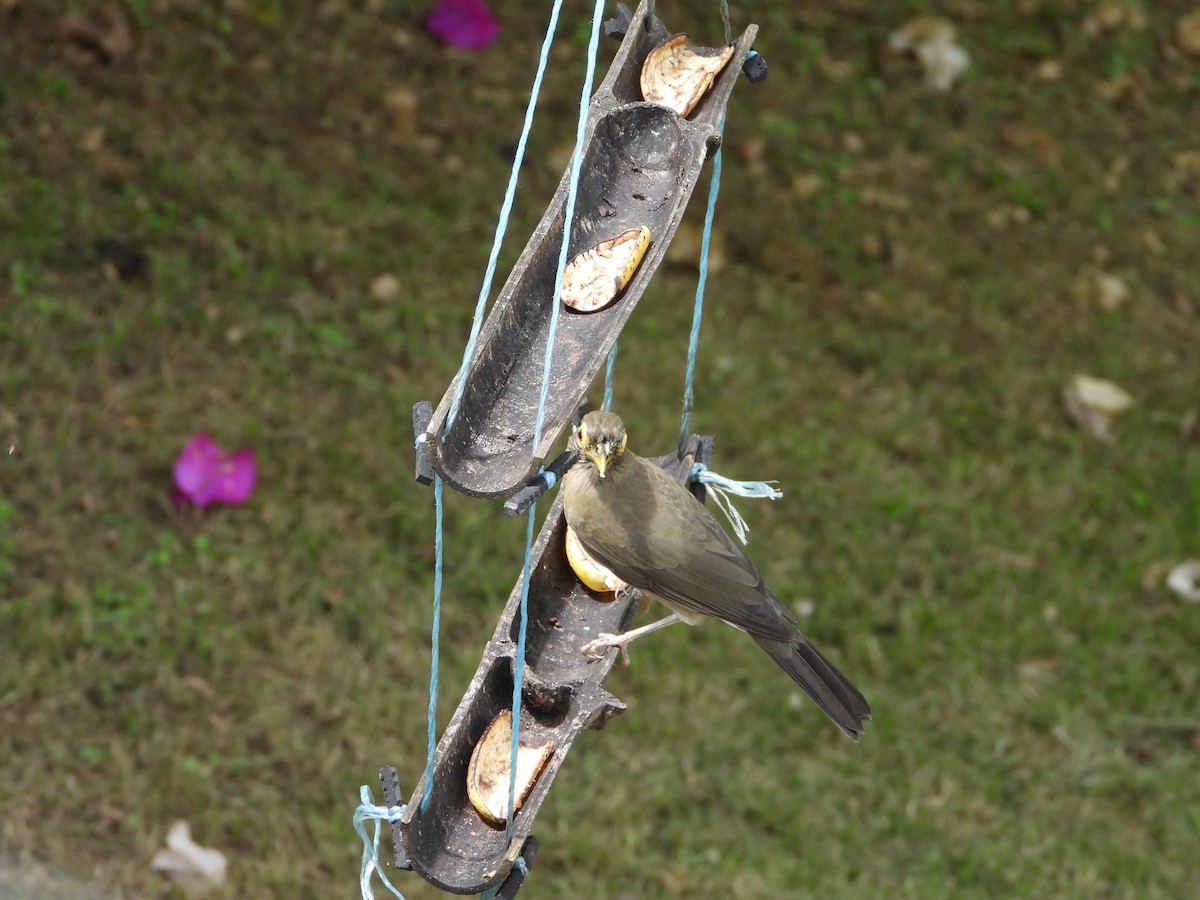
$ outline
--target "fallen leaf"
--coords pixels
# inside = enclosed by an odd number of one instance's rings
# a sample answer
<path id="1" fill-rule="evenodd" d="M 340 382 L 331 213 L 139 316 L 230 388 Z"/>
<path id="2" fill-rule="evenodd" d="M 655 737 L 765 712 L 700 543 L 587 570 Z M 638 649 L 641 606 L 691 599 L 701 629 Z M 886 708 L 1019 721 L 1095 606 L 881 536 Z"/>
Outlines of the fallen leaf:
<path id="1" fill-rule="evenodd" d="M 1133 405 L 1133 398 L 1129 393 L 1110 381 L 1077 373 L 1063 391 L 1064 403 L 1069 414 L 1089 433 L 1100 440 L 1112 442 L 1112 427 L 1114 419 Z"/>
<path id="2" fill-rule="evenodd" d="M 1168 574 L 1166 581 L 1167 586 L 1186 602 L 1193 603 L 1200 603 L 1200 560 L 1193 559 L 1182 562 L 1173 567 Z"/>
<path id="3" fill-rule="evenodd" d="M 166 872 L 190 895 L 199 895 L 224 882 L 227 868 L 226 858 L 220 851 L 200 846 L 192 840 L 188 823 L 179 819 L 171 827 L 167 836 L 167 849 L 158 851 L 151 863 L 153 869 Z"/>
<path id="4" fill-rule="evenodd" d="M 1085 307 L 1096 308 L 1109 312 L 1115 311 L 1130 298 L 1130 290 L 1127 284 L 1120 276 L 1100 271 L 1090 271 L 1079 274 L 1070 284 L 1069 293 L 1076 302 Z"/>
<path id="5" fill-rule="evenodd" d="M 393 300 L 400 295 L 400 284 L 398 279 L 395 275 L 388 273 L 379 275 L 371 281 L 369 288 L 371 295 L 378 300 L 385 301 Z"/>
<path id="6" fill-rule="evenodd" d="M 472 50 L 483 50 L 494 41 L 499 29 L 499 22 L 482 0 L 440 0 L 425 20 L 426 29 L 439 41 L 451 47 Z"/>
<path id="7" fill-rule="evenodd" d="M 969 53 L 955 43 L 957 35 L 954 25 L 946 19 L 929 16 L 922 16 L 910 20 L 890 35 L 889 44 L 894 51 L 914 55 L 924 68 L 927 86 L 942 93 L 948 91 L 967 69 L 970 63 Z"/>
<path id="8" fill-rule="evenodd" d="M 110 2 L 85 15 L 65 14 L 59 21 L 59 30 L 63 39 L 97 54 L 103 62 L 118 62 L 130 55 L 134 48 L 134 39 L 127 17 L 119 6 Z"/>
<path id="9" fill-rule="evenodd" d="M 1200 9 L 1180 18 L 1176 27 L 1176 40 L 1182 50 L 1192 55 L 1200 56 Z"/>
<path id="10" fill-rule="evenodd" d="M 1145 14 L 1136 5 L 1118 0 L 1106 0 L 1093 9 L 1082 21 L 1081 28 L 1088 37 L 1098 37 L 1108 32 L 1114 32 L 1124 28 L 1141 29 L 1146 25 Z"/>
<path id="11" fill-rule="evenodd" d="M 406 84 L 391 88 L 385 95 L 384 104 L 391 118 L 393 136 L 397 138 L 406 138 L 416 133 L 418 125 L 419 94 Z"/>

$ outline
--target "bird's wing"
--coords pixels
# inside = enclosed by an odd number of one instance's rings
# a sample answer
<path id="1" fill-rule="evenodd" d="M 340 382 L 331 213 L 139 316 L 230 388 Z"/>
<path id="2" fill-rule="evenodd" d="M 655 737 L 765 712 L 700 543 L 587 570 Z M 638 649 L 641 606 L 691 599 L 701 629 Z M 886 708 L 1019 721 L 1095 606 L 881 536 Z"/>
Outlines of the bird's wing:
<path id="1" fill-rule="evenodd" d="M 657 595 L 672 606 L 718 618 L 761 638 L 790 640 L 797 634 L 783 606 L 776 600 L 749 559 L 704 505 L 676 480 L 659 467 L 628 452 L 620 477 L 596 485 L 596 494 L 604 501 L 583 527 L 573 526 L 587 552 L 629 584 Z M 627 522 L 632 514 L 647 527 L 630 529 Z"/>

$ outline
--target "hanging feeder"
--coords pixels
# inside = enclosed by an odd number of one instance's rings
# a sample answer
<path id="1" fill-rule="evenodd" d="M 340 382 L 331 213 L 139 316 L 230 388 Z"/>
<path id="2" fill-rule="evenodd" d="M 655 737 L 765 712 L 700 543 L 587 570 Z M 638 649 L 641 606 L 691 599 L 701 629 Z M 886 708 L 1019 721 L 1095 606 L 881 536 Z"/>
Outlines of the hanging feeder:
<path id="1" fill-rule="evenodd" d="M 706 159 L 719 148 L 721 122 L 733 87 L 749 54 L 758 27 L 750 24 L 734 44 L 721 50 L 683 47 L 657 18 L 648 19 L 644 0 L 634 14 L 609 23 L 609 33 L 624 31 L 622 43 L 603 82 L 590 102 L 567 259 L 612 258 L 618 250 L 626 254 L 598 275 L 590 268 L 577 277 L 609 283 L 606 293 L 567 296 L 568 306 L 559 310 L 541 441 L 533 445 L 545 350 L 555 304 L 562 302 L 554 293 L 570 178 L 569 169 L 490 311 L 471 359 L 450 385 L 427 424 L 424 445 L 433 469 L 454 489 L 479 497 L 509 496 L 540 470 L 543 460 L 588 389 L 662 259 L 678 227 Z M 686 78 L 687 112 L 644 99 L 643 74 L 648 55 L 668 44 L 669 63 L 653 66 L 655 91 L 661 91 L 663 79 Z M 676 59 L 684 57 L 701 61 L 700 85 Z M 460 404 L 449 428 L 445 427 L 462 378 Z"/>
<path id="2" fill-rule="evenodd" d="M 502 717 L 511 714 L 522 586 L 518 578 L 471 683 L 436 747 L 429 804 L 421 811 L 426 778 L 419 780 L 398 824 L 392 827 L 393 849 L 398 868 L 413 869 L 443 891 L 474 895 L 516 878 L 516 886 L 502 888 L 502 895 L 512 896 L 530 864 L 531 825 L 569 751 L 584 728 L 599 728 L 627 707 L 603 686 L 618 654 L 614 647 L 599 658 L 585 656 L 581 647 L 602 632 L 621 633 L 638 608 L 641 592 L 595 592 L 585 587 L 573 572 L 565 550 L 566 526 L 560 495 L 552 504 L 532 550 L 527 605 L 528 615 L 520 720 L 521 744 L 538 754 L 549 747 L 543 759 L 530 758 L 533 777 L 519 777 L 525 795 L 513 819 L 511 834 L 496 819 L 494 806 L 483 814 L 472 799 L 482 781 L 477 772 L 481 752 L 494 756 L 496 747 L 502 748 L 503 796 L 507 801 L 508 737 L 503 735 Z M 712 438 L 691 436 L 680 450 L 655 461 L 685 482 L 695 463 L 711 463 Z M 402 803 L 393 768 L 382 770 L 385 802 L 395 807 Z M 704 486 L 694 483 L 691 491 L 703 502 Z M 499 726 L 503 741 L 488 733 Z M 519 856 L 525 865 L 513 870 Z"/>

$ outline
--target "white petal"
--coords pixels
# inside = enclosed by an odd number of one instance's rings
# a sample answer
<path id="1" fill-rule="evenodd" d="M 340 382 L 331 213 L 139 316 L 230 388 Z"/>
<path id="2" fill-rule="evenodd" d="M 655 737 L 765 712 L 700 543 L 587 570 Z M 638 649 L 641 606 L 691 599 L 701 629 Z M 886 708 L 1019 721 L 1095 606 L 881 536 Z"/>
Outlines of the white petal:
<path id="1" fill-rule="evenodd" d="M 173 878 L 189 893 L 199 893 L 224 881 L 227 867 L 226 857 L 219 851 L 200 846 L 192 840 L 187 822 L 180 819 L 172 825 L 167 836 L 167 849 L 158 851 L 151 863 L 152 868 L 166 872 Z"/>

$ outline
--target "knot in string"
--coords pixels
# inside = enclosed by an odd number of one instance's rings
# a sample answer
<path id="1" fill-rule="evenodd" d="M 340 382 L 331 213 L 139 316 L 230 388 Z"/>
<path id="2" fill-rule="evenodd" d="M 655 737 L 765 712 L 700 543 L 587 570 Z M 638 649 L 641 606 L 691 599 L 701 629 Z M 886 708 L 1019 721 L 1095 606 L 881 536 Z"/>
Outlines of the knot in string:
<path id="1" fill-rule="evenodd" d="M 378 852 L 381 828 L 381 822 L 386 821 L 391 825 L 396 824 L 405 813 L 407 806 L 381 806 L 374 803 L 372 794 L 368 786 L 364 785 L 360 787 L 360 804 L 354 814 L 353 825 L 363 844 L 363 850 L 360 873 L 360 892 L 363 900 L 375 900 L 371 883 L 372 875 L 377 871 L 381 881 L 395 897 L 404 900 L 403 896 L 390 882 L 381 867 Z M 375 824 L 373 836 L 368 836 L 365 824 L 367 820 L 373 820 Z"/>
<path id="2" fill-rule="evenodd" d="M 714 472 L 702 463 L 695 463 L 689 474 L 688 481 L 705 485 L 710 492 L 715 503 L 724 513 L 740 542 L 744 544 L 748 542 L 748 525 L 734 506 L 729 494 L 747 498 L 776 500 L 782 498 L 782 492 L 775 487 L 778 481 L 735 481 Z"/>

